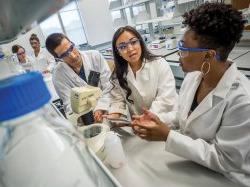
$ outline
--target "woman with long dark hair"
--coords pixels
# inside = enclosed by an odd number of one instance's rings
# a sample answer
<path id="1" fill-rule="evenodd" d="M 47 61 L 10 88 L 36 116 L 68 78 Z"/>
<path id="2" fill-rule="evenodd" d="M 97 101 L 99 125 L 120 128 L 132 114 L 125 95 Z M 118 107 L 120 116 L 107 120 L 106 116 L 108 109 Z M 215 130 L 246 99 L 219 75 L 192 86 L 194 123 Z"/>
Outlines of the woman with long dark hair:
<path id="1" fill-rule="evenodd" d="M 111 82 L 113 83 L 114 87 L 111 92 L 110 118 L 117 118 L 122 115 L 127 115 L 127 104 L 130 116 L 135 114 L 139 115 L 142 114 L 142 107 L 146 108 L 156 113 L 164 121 L 169 121 L 172 115 L 171 113 L 177 100 L 177 96 L 175 86 L 175 80 L 169 65 L 164 59 L 154 55 L 148 50 L 140 34 L 131 26 L 126 26 L 118 29 L 113 36 L 112 44 L 115 66 L 113 73 L 111 77 Z"/>

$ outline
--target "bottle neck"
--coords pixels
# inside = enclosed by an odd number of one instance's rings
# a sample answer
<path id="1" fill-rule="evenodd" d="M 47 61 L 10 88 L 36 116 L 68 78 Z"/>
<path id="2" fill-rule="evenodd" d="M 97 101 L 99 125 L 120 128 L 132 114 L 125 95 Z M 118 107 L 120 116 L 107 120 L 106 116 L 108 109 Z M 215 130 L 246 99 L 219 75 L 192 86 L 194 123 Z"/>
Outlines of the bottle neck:
<path id="1" fill-rule="evenodd" d="M 36 110 L 26 114 L 13 119 L 7 120 L 3 122 L 2 121 L 0 127 L 14 127 L 27 123 L 29 123 L 34 120 L 38 117 L 42 115 L 42 108 L 40 108 Z"/>

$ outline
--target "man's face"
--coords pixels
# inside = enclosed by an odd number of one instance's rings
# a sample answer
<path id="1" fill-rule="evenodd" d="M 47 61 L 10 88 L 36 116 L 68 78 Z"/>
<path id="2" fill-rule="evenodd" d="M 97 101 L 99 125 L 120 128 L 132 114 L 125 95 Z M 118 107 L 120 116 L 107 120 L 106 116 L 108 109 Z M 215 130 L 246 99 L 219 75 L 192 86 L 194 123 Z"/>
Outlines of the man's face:
<path id="1" fill-rule="evenodd" d="M 81 56 L 78 50 L 75 48 L 73 43 L 69 41 L 65 38 L 64 38 L 59 46 L 57 46 L 54 50 L 55 53 L 57 54 L 58 58 L 62 59 L 62 60 L 70 66 L 74 68 L 75 67 L 79 67 L 79 66 L 81 63 Z"/>

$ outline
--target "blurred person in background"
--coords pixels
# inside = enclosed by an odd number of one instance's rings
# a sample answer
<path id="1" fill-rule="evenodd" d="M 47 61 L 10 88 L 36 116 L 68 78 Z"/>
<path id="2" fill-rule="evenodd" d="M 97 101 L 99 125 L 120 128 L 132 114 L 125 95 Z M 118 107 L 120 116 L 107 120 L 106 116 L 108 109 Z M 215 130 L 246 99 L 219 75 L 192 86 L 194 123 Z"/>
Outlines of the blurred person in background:
<path id="1" fill-rule="evenodd" d="M 32 62 L 32 58 L 31 58 L 27 55 L 25 50 L 22 46 L 18 45 L 13 45 L 12 48 L 12 53 L 16 54 L 18 59 L 19 64 L 23 67 L 23 69 L 27 72 L 34 70 L 33 64 Z"/>
<path id="2" fill-rule="evenodd" d="M 40 41 L 36 34 L 32 34 L 30 37 L 29 41 L 31 46 L 33 50 L 30 55 L 33 59 L 34 63 L 34 67 L 36 71 L 37 70 L 43 73 L 47 73 L 52 72 L 55 65 L 55 60 L 53 56 L 44 48 L 41 48 L 40 43 Z"/>

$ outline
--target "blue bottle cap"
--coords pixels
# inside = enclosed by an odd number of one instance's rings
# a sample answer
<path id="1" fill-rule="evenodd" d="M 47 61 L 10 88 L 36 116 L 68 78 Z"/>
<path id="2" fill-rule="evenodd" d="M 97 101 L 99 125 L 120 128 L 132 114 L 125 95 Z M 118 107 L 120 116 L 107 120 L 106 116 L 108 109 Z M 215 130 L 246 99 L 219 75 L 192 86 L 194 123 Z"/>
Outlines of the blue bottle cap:
<path id="1" fill-rule="evenodd" d="M 3 54 L 0 50 L 0 59 L 4 58 L 4 52 Z"/>
<path id="2" fill-rule="evenodd" d="M 44 105 L 49 101 L 51 97 L 47 87 L 44 82 L 41 74 L 36 72 L 27 73 L 11 77 L 6 79 L 0 80 L 0 122 L 3 121 L 12 119 L 26 114 L 40 108 Z"/>

